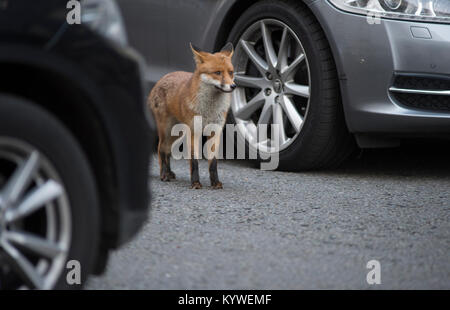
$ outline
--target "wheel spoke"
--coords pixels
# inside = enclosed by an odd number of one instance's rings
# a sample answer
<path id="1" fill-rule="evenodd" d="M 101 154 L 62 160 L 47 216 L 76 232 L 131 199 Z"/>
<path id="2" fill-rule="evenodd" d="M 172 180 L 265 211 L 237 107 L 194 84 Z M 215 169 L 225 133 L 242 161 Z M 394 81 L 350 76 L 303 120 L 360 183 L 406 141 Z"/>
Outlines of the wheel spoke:
<path id="1" fill-rule="evenodd" d="M 17 208 L 7 210 L 5 217 L 6 221 L 9 222 L 15 221 L 24 217 L 36 211 L 41 208 L 46 204 L 52 201 L 62 195 L 63 191 L 62 187 L 56 182 L 52 180 L 48 180 L 47 182 L 40 186 L 32 192 L 26 196 L 24 200 L 21 202 Z"/>
<path id="2" fill-rule="evenodd" d="M 277 64 L 276 68 L 281 72 L 286 69 L 287 65 L 288 44 L 288 36 L 289 32 L 287 27 L 284 27 L 281 39 L 280 44 L 278 55 Z"/>
<path id="3" fill-rule="evenodd" d="M 267 62 L 272 69 L 277 67 L 277 56 L 274 49 L 272 40 L 271 36 L 271 32 L 268 28 L 264 21 L 261 21 L 261 30 L 264 48 L 265 50 L 266 58 Z"/>
<path id="4" fill-rule="evenodd" d="M 272 108 L 274 109 L 273 114 L 273 124 L 276 125 L 278 133 L 278 143 L 274 144 L 279 147 L 285 143 L 287 139 L 284 126 L 284 120 L 282 107 L 278 104 L 277 104 Z M 276 130 L 275 133 L 277 133 Z"/>
<path id="5" fill-rule="evenodd" d="M 291 79 L 292 79 L 293 75 L 294 75 L 299 64 L 305 60 L 305 56 L 304 54 L 300 54 L 295 60 L 281 71 L 281 75 L 283 79 L 283 80 L 287 81 Z"/>
<path id="6" fill-rule="evenodd" d="M 266 76 L 265 75 L 269 68 L 267 63 L 259 55 L 254 48 L 253 44 L 247 41 L 243 40 L 240 41 L 240 42 L 244 50 L 247 54 L 254 65 L 255 65 L 262 76 Z"/>
<path id="7" fill-rule="evenodd" d="M 253 77 L 239 74 L 235 74 L 235 81 L 238 86 L 243 87 L 256 88 L 260 89 L 264 88 L 267 85 L 266 80 L 260 77 Z"/>
<path id="8" fill-rule="evenodd" d="M 66 250 L 56 243 L 52 242 L 40 237 L 24 232 L 7 232 L 5 237 L 9 242 L 14 244 L 19 245 L 37 255 L 47 258 L 53 258 L 64 252 Z"/>
<path id="9" fill-rule="evenodd" d="M 2 248 L 6 254 L 6 258 L 9 262 L 9 266 L 17 273 L 30 288 L 43 289 L 44 287 L 44 280 L 33 265 L 29 262 L 27 258 L 20 253 L 16 248 L 7 242 L 2 242 Z"/>
<path id="10" fill-rule="evenodd" d="M 260 147 L 270 148 L 271 144 L 270 142 L 272 141 L 270 139 L 266 139 L 262 141 L 261 141 L 257 144 L 259 144 L 259 148 Z"/>
<path id="11" fill-rule="evenodd" d="M 254 123 L 253 122 L 249 122 L 246 126 L 248 135 L 247 134 L 247 138 L 251 141 L 249 142 L 255 141 L 257 140 L 258 134 L 258 129 Z"/>
<path id="12" fill-rule="evenodd" d="M 254 112 L 264 104 L 266 99 L 263 91 L 261 91 L 245 105 L 237 111 L 235 113 L 235 117 L 245 120 L 249 119 Z"/>
<path id="13" fill-rule="evenodd" d="M 5 205 L 14 204 L 23 194 L 31 182 L 34 174 L 39 166 L 40 157 L 38 152 L 34 150 L 30 155 L 22 164 L 20 164 L 11 177 L 0 194 Z"/>
<path id="14" fill-rule="evenodd" d="M 294 84 L 296 83 L 291 82 L 290 83 L 286 83 L 284 86 L 284 93 L 287 94 L 295 95 L 300 96 L 305 98 L 309 98 L 310 96 L 310 87 L 306 85 Z"/>
<path id="15" fill-rule="evenodd" d="M 266 101 L 266 103 L 263 108 L 258 121 L 258 125 L 265 124 L 269 124 L 270 119 L 272 115 L 272 104 Z"/>
<path id="16" fill-rule="evenodd" d="M 299 113 L 298 112 L 290 98 L 286 96 L 282 97 L 281 105 L 284 111 L 294 128 L 295 128 L 296 132 L 299 132 L 302 124 L 303 123 L 303 119 Z"/>

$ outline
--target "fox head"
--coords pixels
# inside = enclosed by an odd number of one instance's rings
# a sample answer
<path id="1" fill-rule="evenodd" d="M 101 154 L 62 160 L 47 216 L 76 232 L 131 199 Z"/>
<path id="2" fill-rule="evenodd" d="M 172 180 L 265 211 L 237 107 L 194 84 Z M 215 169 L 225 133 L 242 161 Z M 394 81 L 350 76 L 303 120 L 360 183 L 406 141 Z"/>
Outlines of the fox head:
<path id="1" fill-rule="evenodd" d="M 212 86 L 223 92 L 231 93 L 236 88 L 236 84 L 234 82 L 234 68 L 232 63 L 233 49 L 233 45 L 229 42 L 221 51 L 213 54 L 202 51 L 191 44 L 191 48 L 193 53 L 196 64 L 196 70 L 199 74 L 202 82 Z"/>

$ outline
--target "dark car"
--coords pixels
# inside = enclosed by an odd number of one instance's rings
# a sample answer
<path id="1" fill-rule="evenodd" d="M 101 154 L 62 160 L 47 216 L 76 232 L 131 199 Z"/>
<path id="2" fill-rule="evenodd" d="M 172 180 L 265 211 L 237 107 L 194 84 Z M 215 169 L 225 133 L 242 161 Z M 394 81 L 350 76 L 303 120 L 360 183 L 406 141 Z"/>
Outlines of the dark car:
<path id="1" fill-rule="evenodd" d="M 109 0 L 87 0 L 81 10 L 81 24 L 68 24 L 67 13 L 77 9 L 76 1 L 49 0 L 43 1 L 15 0 L 0 2 L 0 287 L 4 289 L 25 287 L 43 289 L 81 287 L 90 273 L 102 273 L 110 250 L 118 247 L 135 235 L 147 217 L 149 204 L 148 169 L 153 137 L 149 115 L 145 107 L 144 89 L 142 80 L 143 60 L 128 46 L 119 11 L 114 2 Z"/>
<path id="2" fill-rule="evenodd" d="M 207 52 L 217 51 L 228 42 L 234 43 L 235 82 L 239 87 L 234 91 L 228 122 L 240 124 L 236 134 L 249 148 L 264 154 L 279 154 L 281 169 L 296 170 L 332 167 L 342 162 L 354 150 L 355 142 L 362 148 L 397 146 L 405 137 L 448 137 L 450 131 L 450 1 L 446 0 L 145 0 L 136 1 L 119 0 L 130 35 L 130 41 L 150 62 L 147 78 L 151 85 L 168 72 L 178 70 L 192 70 L 194 65 L 189 47 L 190 41 Z M 261 124 L 280 125 L 279 139 L 259 140 L 257 127 Z"/>

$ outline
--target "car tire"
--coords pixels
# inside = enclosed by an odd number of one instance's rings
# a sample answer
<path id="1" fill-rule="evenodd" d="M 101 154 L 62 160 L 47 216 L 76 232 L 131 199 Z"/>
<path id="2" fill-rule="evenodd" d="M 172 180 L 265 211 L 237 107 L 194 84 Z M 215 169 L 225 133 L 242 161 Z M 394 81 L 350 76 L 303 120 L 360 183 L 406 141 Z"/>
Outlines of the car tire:
<path id="1" fill-rule="evenodd" d="M 263 31 L 257 29 L 262 22 L 270 34 L 273 50 L 279 56 L 283 40 L 283 34 L 278 34 L 279 46 L 275 47 L 277 31 L 284 33 L 286 26 L 290 44 L 285 50 L 302 51 L 284 63 L 286 69 L 304 52 L 304 63 L 298 65 L 298 72 L 282 80 L 282 70 L 275 69 L 275 73 L 264 76 L 262 70 L 255 75 L 262 78 L 262 83 L 271 83 L 265 92 L 262 85 L 251 85 L 252 89 L 257 88 L 256 92 L 266 103 L 250 117 L 255 118 L 254 123 L 259 122 L 268 100 L 283 98 L 291 105 L 286 109 L 286 103 L 279 109 L 283 112 L 280 121 L 286 129 L 286 147 L 282 148 L 279 142 L 279 170 L 295 171 L 336 167 L 350 155 L 355 146 L 354 138 L 348 131 L 344 118 L 335 63 L 326 37 L 318 22 L 303 1 L 261 1 L 250 7 L 237 21 L 231 31 L 228 40 L 235 45 L 234 65 L 236 74 L 235 79 L 238 88 L 233 95 L 231 110 L 228 116 L 228 123 L 239 123 L 237 115 L 247 103 L 241 104 L 248 96 L 248 86 L 243 79 L 250 69 L 251 58 L 248 51 L 257 51 L 258 41 L 264 46 Z M 297 77 L 309 82 L 305 99 L 302 93 L 296 91 L 300 96 L 289 94 L 287 85 L 295 85 Z M 259 155 L 257 159 L 266 158 L 270 151 L 265 152 L 249 143 L 249 139 L 244 139 L 247 150 L 251 149 Z M 259 55 L 269 65 L 265 45 Z M 292 111 L 292 105 L 300 117 L 287 115 L 286 111 Z M 278 90 L 274 80 L 278 75 L 281 86 Z M 242 139 L 248 132 L 238 132 L 238 139 Z M 235 134 L 226 132 L 227 137 Z M 272 118 L 273 123 L 275 111 L 274 107 Z M 301 76 L 306 76 L 305 71 L 310 75 L 306 78 Z M 292 137 L 287 135 L 289 129 Z M 248 124 L 247 120 L 240 123 Z M 261 34 L 258 40 L 258 30 Z M 255 29 L 255 34 L 250 33 Z M 282 61 L 278 60 L 277 66 Z"/>
<path id="2" fill-rule="evenodd" d="M 80 289 L 84 284 L 94 265 L 96 259 L 100 232 L 98 199 L 94 178 L 86 158 L 78 142 L 64 125 L 54 116 L 39 106 L 27 100 L 9 95 L 0 95 L 0 177 L 3 176 L 0 186 L 5 197 L 6 184 L 13 183 L 12 179 L 16 172 L 25 176 L 26 170 L 18 172 L 20 167 L 35 167 L 28 175 L 30 180 L 28 187 L 23 189 L 22 196 L 29 197 L 33 191 L 43 197 L 43 187 L 49 184 L 47 195 L 53 189 L 54 198 L 41 201 L 44 207 L 34 210 L 23 218 L 7 224 L 6 219 L 13 219 L 3 214 L 3 233 L 0 231 L 2 257 L 8 264 L 3 263 L 1 288 L 17 288 L 23 286 L 30 288 L 55 289 Z M 24 242 L 25 238 L 17 237 L 17 231 L 38 237 L 41 243 Z M 10 158 L 17 161 L 17 167 L 8 162 Z M 18 204 L 9 209 L 18 210 L 22 204 Z M 67 278 L 73 280 L 69 284 Z"/>

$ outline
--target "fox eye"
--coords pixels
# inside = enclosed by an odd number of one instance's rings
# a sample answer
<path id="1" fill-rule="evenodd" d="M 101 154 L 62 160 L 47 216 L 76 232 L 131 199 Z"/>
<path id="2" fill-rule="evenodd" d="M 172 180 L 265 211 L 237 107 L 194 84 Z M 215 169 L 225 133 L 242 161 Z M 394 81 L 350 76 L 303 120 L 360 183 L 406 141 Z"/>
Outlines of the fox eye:
<path id="1" fill-rule="evenodd" d="M 229 71 L 229 74 L 232 76 L 234 73 L 234 71 Z"/>
<path id="2" fill-rule="evenodd" d="M 221 71 L 218 71 L 214 73 L 217 75 L 221 75 Z"/>

